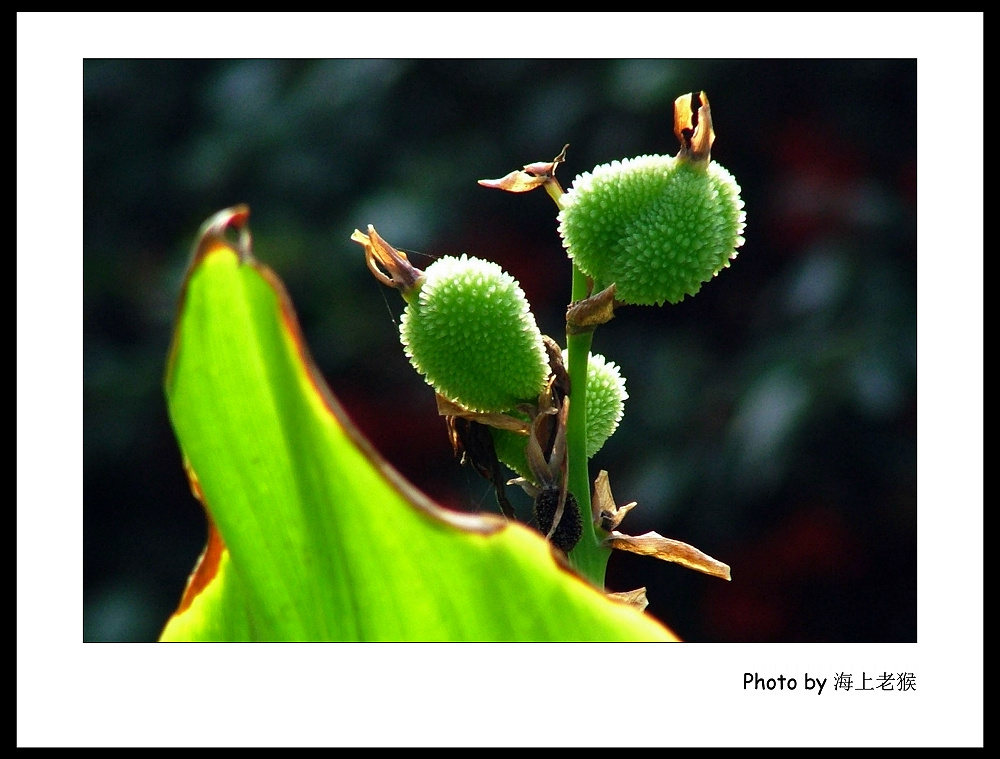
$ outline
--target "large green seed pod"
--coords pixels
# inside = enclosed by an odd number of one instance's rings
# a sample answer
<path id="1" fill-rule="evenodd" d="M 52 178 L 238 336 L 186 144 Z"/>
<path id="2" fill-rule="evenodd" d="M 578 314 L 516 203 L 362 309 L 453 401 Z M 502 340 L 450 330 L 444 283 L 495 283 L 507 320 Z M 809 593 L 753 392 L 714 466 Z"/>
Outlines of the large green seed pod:
<path id="1" fill-rule="evenodd" d="M 473 412 L 503 412 L 523 402 L 534 402 L 544 387 L 550 371 L 541 335 L 523 292 L 515 279 L 494 263 L 463 255 L 459 257 L 442 257 L 426 269 L 401 318 L 400 333 L 406 354 L 413 365 L 440 394 Z"/>
<path id="2" fill-rule="evenodd" d="M 689 95 L 675 103 L 675 130 L 683 145 L 677 157 L 648 155 L 602 165 L 577 177 L 561 201 L 559 233 L 576 266 L 595 281 L 595 292 L 613 283 L 617 286 L 615 298 L 626 303 L 652 305 L 677 302 L 692 294 L 729 264 L 744 241 L 745 214 L 738 184 L 727 170 L 708 158 L 713 135 L 707 100 L 702 92 L 697 97 Z M 692 111 L 692 96 L 697 107 Z"/>
<path id="3" fill-rule="evenodd" d="M 590 354 L 588 362 L 587 387 L 587 457 L 591 458 L 599 451 L 617 428 L 624 412 L 624 402 L 628 397 L 625 387 L 625 380 L 621 375 L 619 367 L 600 354 Z M 522 477 L 539 485 L 538 479 L 529 467 L 525 453 L 527 437 L 508 430 L 494 429 L 492 431 L 498 459 Z M 567 356 L 564 350 L 563 355 L 565 361 Z M 515 415 L 525 417 L 515 412 L 511 412 Z"/>

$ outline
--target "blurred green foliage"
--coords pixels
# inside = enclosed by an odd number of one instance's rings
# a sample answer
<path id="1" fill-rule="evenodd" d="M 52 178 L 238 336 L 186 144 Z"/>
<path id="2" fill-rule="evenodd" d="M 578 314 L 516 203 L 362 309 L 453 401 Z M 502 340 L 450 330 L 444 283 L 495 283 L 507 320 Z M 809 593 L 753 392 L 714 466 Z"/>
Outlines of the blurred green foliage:
<path id="1" fill-rule="evenodd" d="M 613 556 L 608 575 L 616 590 L 648 585 L 650 608 L 685 639 L 713 641 L 916 641 L 916 62 L 912 60 L 369 60 L 86 60 L 84 67 L 84 592 L 86 640 L 152 640 L 159 634 L 204 543 L 204 519 L 187 486 L 165 408 L 161 379 L 180 281 L 198 224 L 219 209 L 241 201 L 250 204 L 257 254 L 286 281 L 317 364 L 360 427 L 404 474 L 438 501 L 456 508 L 495 508 L 489 486 L 454 460 L 431 392 L 408 364 L 398 340 L 399 302 L 372 279 L 350 234 L 370 223 L 424 266 L 437 255 L 468 253 L 496 261 L 521 281 L 542 329 L 561 341 L 571 275 L 556 233 L 555 206 L 541 193 L 518 196 L 479 188 L 475 181 L 553 157 L 569 142 L 562 183 L 602 162 L 648 153 L 675 153 L 671 103 L 681 93 L 704 89 L 710 97 L 717 136 L 712 156 L 735 174 L 747 206 L 747 242 L 736 261 L 696 297 L 663 309 L 625 308 L 595 334 L 594 349 L 620 365 L 630 388 L 624 421 L 591 466 L 609 470 L 618 502 L 640 501 L 622 527 L 634 535 L 651 529 L 697 546 L 733 566 L 731 584 L 638 556 Z"/>

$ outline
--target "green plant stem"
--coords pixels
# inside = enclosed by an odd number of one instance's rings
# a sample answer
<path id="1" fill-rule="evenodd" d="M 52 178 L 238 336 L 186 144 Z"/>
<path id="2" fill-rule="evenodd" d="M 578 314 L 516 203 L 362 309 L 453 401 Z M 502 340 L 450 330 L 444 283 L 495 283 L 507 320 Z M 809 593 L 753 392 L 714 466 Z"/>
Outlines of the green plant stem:
<path id="1" fill-rule="evenodd" d="M 607 563 L 611 550 L 598 544 L 591 513 L 591 488 L 587 455 L 587 401 L 586 397 L 588 364 L 593 332 L 588 331 L 575 334 L 567 334 L 567 345 L 570 381 L 570 403 L 567 427 L 568 489 L 574 494 L 580 507 L 583 524 L 583 534 L 579 543 L 570 554 L 570 560 L 577 569 L 597 586 L 603 590 Z M 587 277 L 573 265 L 572 302 L 576 302 L 588 297 L 588 286 Z"/>
<path id="2" fill-rule="evenodd" d="M 612 550 L 600 545 L 595 531 L 591 509 L 591 488 L 587 452 L 587 403 L 586 394 L 589 356 L 592 342 L 592 331 L 573 333 L 567 328 L 567 347 L 570 382 L 570 404 L 567 425 L 567 445 L 568 489 L 575 497 L 580 508 L 583 525 L 581 540 L 569 555 L 570 561 L 580 573 L 600 589 L 604 589 L 607 563 Z M 590 296 L 588 277 L 573 264 L 571 303 L 580 301 Z M 562 209 L 563 189 L 553 175 L 545 184 L 545 189 L 558 208 Z"/>

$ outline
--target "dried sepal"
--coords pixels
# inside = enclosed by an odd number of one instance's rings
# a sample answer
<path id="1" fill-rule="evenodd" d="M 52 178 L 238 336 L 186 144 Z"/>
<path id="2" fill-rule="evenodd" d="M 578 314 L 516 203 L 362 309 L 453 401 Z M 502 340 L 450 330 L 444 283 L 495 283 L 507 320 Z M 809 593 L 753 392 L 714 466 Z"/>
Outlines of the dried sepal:
<path id="1" fill-rule="evenodd" d="M 633 607 L 640 611 L 644 611 L 648 606 L 648 601 L 645 586 L 631 591 L 617 592 L 607 592 L 606 594 L 609 598 Z"/>
<path id="2" fill-rule="evenodd" d="M 479 185 L 493 189 L 498 189 L 514 193 L 521 193 L 533 190 L 540 186 L 545 186 L 548 193 L 556 202 L 564 192 L 555 177 L 556 170 L 559 164 L 565 161 L 565 156 L 568 144 L 563 147 L 559 155 L 551 161 L 530 163 L 498 179 L 488 179 L 478 180 Z"/>
<path id="3" fill-rule="evenodd" d="M 548 385 L 539 400 L 539 407 L 558 406 L 562 399 L 570 394 L 571 387 L 569 375 L 565 365 L 562 349 L 554 339 L 547 335 L 542 334 L 542 338 L 548 361 L 551 374 Z"/>
<path id="4" fill-rule="evenodd" d="M 697 93 L 688 93 L 677 98 L 674 103 L 674 132 L 680 144 L 678 157 L 708 163 L 711 149 L 715 137 L 707 95 L 702 91 Z"/>
<path id="5" fill-rule="evenodd" d="M 652 531 L 639 536 L 631 536 L 613 531 L 603 543 L 609 547 L 638 554 L 650 556 L 663 560 L 680 564 L 690 569 L 726 580 L 731 580 L 730 567 L 688 544 L 664 537 Z"/>
<path id="6" fill-rule="evenodd" d="M 492 189 L 498 189 L 514 193 L 521 193 L 533 190 L 547 181 L 547 177 L 530 174 L 523 170 L 515 170 L 501 178 L 477 180 L 479 185 Z"/>
<path id="7" fill-rule="evenodd" d="M 609 322 L 614 316 L 616 285 L 613 283 L 606 288 L 599 292 L 568 306 L 566 314 L 567 334 L 578 334 L 593 331 L 596 326 Z"/>
<path id="8" fill-rule="evenodd" d="M 602 543 L 607 547 L 653 557 L 680 564 L 694 570 L 730 581 L 730 567 L 686 543 L 664 537 L 655 532 L 648 532 L 639 536 L 626 535 L 616 530 L 626 514 L 637 505 L 633 501 L 621 507 L 617 506 L 612 495 L 607 470 L 601 470 L 596 478 L 592 498 L 592 515 L 595 526 L 609 534 Z"/>
<path id="9" fill-rule="evenodd" d="M 566 144 L 558 155 L 553 160 L 546 162 L 537 162 L 524 166 L 525 171 L 532 174 L 549 177 L 554 177 L 559 164 L 565 161 L 566 153 L 570 144 Z"/>
<path id="10" fill-rule="evenodd" d="M 610 486 L 608 472 L 602 469 L 595 480 L 594 489 L 592 497 L 592 515 L 595 526 L 609 533 L 617 528 L 627 513 L 638 504 L 633 501 L 619 508 L 615 503 Z"/>
<path id="11" fill-rule="evenodd" d="M 455 402 L 438 393 L 436 397 L 438 413 L 440 416 L 461 418 L 487 426 L 510 431 L 527 436 L 530 431 L 530 425 L 523 420 L 507 414 L 492 412 L 478 412 L 467 409 Z"/>
<path id="12" fill-rule="evenodd" d="M 404 298 L 409 301 L 411 295 L 418 287 L 424 276 L 424 272 L 410 264 L 405 253 L 397 250 L 380 237 L 372 225 L 368 225 L 368 235 L 356 229 L 350 239 L 364 246 L 366 264 L 375 278 L 385 286 L 399 289 Z"/>

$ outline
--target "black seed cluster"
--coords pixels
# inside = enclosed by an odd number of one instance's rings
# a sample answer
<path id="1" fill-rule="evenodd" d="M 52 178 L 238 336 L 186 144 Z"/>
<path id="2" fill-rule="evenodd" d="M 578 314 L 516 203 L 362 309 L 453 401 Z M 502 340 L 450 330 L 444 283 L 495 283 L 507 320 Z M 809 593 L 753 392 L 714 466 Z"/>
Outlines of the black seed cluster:
<path id="1" fill-rule="evenodd" d="M 551 538 L 551 543 L 568 554 L 578 543 L 582 535 L 582 523 L 579 506 L 576 499 L 571 493 L 567 492 L 562 517 Z M 552 525 L 559 500 L 560 492 L 558 488 L 548 487 L 541 490 L 535 500 L 534 507 L 534 516 L 539 529 L 543 535 L 547 535 Z"/>

